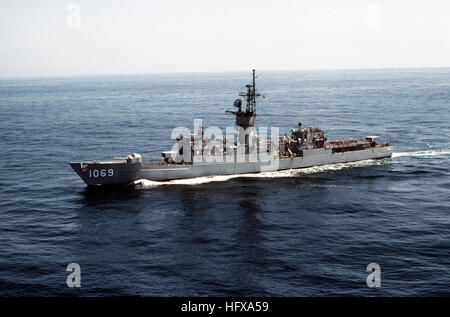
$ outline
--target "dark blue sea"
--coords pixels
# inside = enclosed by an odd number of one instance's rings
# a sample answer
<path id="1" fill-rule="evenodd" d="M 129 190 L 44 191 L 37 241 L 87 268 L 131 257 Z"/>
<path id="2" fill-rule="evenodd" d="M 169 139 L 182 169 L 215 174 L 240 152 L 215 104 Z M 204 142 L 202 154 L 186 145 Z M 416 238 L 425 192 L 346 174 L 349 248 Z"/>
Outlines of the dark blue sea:
<path id="1" fill-rule="evenodd" d="M 158 296 L 431 296 L 450 295 L 450 69 L 424 69 L 257 72 L 257 88 L 270 100 L 258 102 L 258 126 L 278 126 L 283 133 L 295 127 L 298 122 L 324 129 L 329 139 L 377 135 L 394 145 L 394 158 L 294 171 L 235 177 L 221 177 L 163 183 L 124 189 L 90 190 L 68 165 L 69 161 L 110 159 L 136 152 L 146 159 L 159 159 L 161 151 L 170 149 L 175 142 L 171 137 L 172 129 L 179 126 L 193 129 L 193 120 L 201 117 L 204 126 L 233 127 L 233 117 L 225 114 L 237 97 L 238 90 L 250 82 L 251 72 L 0 79 L 0 142 L 2 154 L 0 173 L 0 296 L 99 296 L 122 295 Z M 73 261 L 81 266 L 81 288 L 68 288 L 66 266 Z M 366 283 L 368 263 L 378 263 L 381 269 L 381 287 L 369 288 Z"/>

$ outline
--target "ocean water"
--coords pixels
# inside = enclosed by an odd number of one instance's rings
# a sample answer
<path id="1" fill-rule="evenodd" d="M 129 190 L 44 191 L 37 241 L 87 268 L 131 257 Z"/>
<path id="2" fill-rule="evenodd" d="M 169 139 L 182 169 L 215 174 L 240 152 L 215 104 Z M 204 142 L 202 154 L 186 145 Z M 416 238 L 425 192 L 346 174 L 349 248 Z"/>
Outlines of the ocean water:
<path id="1" fill-rule="evenodd" d="M 193 129 L 193 120 L 201 117 L 204 126 L 232 127 L 234 118 L 224 114 L 236 98 L 238 90 L 250 81 L 250 72 L 0 79 L 0 141 L 2 152 L 0 175 L 0 296 L 100 296 L 117 295 L 172 296 L 418 296 L 449 295 L 450 269 L 450 69 L 361 70 L 269 72 L 258 72 L 257 87 L 270 100 L 258 102 L 258 126 L 277 126 L 287 132 L 299 122 L 324 128 L 329 139 L 378 135 L 395 146 L 393 158 L 257 175 L 223 176 L 164 182 L 141 181 L 134 189 L 89 190 L 68 165 L 69 161 L 113 158 L 138 151 L 145 159 L 159 159 L 160 152 L 171 148 L 175 141 L 170 138 L 172 129 L 181 125 Z M 66 266 L 73 261 L 81 266 L 81 288 L 68 288 Z M 379 263 L 381 270 L 381 288 L 369 288 L 366 283 L 368 263 Z"/>

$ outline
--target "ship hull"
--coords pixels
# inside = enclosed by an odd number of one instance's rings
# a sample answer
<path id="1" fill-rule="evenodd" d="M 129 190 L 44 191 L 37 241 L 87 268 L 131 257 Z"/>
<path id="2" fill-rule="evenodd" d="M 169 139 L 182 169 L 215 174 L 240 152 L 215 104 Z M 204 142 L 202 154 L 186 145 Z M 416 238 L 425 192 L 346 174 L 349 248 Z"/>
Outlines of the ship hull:
<path id="1" fill-rule="evenodd" d="M 380 159 L 392 157 L 393 146 L 384 146 L 382 147 L 374 147 L 362 150 L 333 153 L 331 149 L 320 148 L 307 150 L 303 151 L 303 157 L 282 158 L 268 162 L 252 161 L 248 156 L 243 158 L 242 162 L 235 159 L 223 162 L 195 162 L 192 164 L 157 164 L 114 162 L 73 162 L 69 163 L 74 170 L 86 184 L 90 186 L 101 185 L 122 185 L 133 184 L 136 180 L 143 179 L 155 181 L 161 181 L 219 175 L 228 175 L 274 171 L 303 168 L 332 164 L 352 162 L 373 159 Z"/>

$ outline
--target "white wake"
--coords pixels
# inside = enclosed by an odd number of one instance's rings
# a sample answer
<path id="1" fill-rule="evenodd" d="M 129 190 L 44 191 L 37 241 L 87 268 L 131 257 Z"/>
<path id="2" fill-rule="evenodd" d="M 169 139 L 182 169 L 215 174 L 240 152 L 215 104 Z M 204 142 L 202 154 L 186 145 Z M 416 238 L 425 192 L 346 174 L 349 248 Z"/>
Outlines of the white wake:
<path id="1" fill-rule="evenodd" d="M 163 185 L 195 185 L 213 182 L 220 182 L 227 181 L 231 179 L 243 177 L 248 178 L 281 178 L 325 172 L 330 171 L 334 171 L 358 167 L 381 165 L 389 163 L 390 159 L 384 159 L 382 160 L 367 160 L 355 162 L 331 164 L 307 168 L 303 168 L 287 170 L 272 172 L 250 173 L 245 174 L 223 175 L 200 177 L 167 181 L 153 181 L 145 179 L 141 179 L 134 182 L 137 188 L 150 188 Z"/>
<path id="2" fill-rule="evenodd" d="M 303 168 L 272 172 L 250 173 L 245 174 L 223 175 L 200 177 L 167 181 L 153 181 L 145 179 L 141 179 L 134 182 L 137 188 L 150 188 L 163 185 L 195 185 L 213 182 L 223 182 L 231 179 L 243 177 L 248 178 L 279 178 L 318 173 L 330 171 L 334 171 L 352 168 L 369 166 L 382 165 L 390 163 L 391 159 L 384 159 L 380 160 L 367 160 L 354 162 L 331 164 L 307 168 Z M 450 155 L 450 150 L 429 150 L 425 151 L 401 152 L 394 152 L 391 158 L 406 157 L 442 156 Z"/>
<path id="3" fill-rule="evenodd" d="M 450 150 L 427 150 L 425 151 L 403 152 L 394 152 L 392 156 L 393 158 L 402 157 L 416 157 L 435 156 L 441 156 L 450 155 Z"/>

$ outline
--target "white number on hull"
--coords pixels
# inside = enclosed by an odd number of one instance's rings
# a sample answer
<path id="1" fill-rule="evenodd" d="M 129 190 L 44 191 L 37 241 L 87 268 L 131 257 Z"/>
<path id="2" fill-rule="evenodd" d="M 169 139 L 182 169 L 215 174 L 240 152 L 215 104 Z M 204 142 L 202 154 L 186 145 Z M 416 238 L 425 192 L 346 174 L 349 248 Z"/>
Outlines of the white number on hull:
<path id="1" fill-rule="evenodd" d="M 94 170 L 89 170 L 89 176 L 90 178 L 95 177 L 93 178 L 102 177 L 112 177 L 114 174 L 114 170 L 112 169 L 100 169 L 102 170 L 92 169 Z"/>

